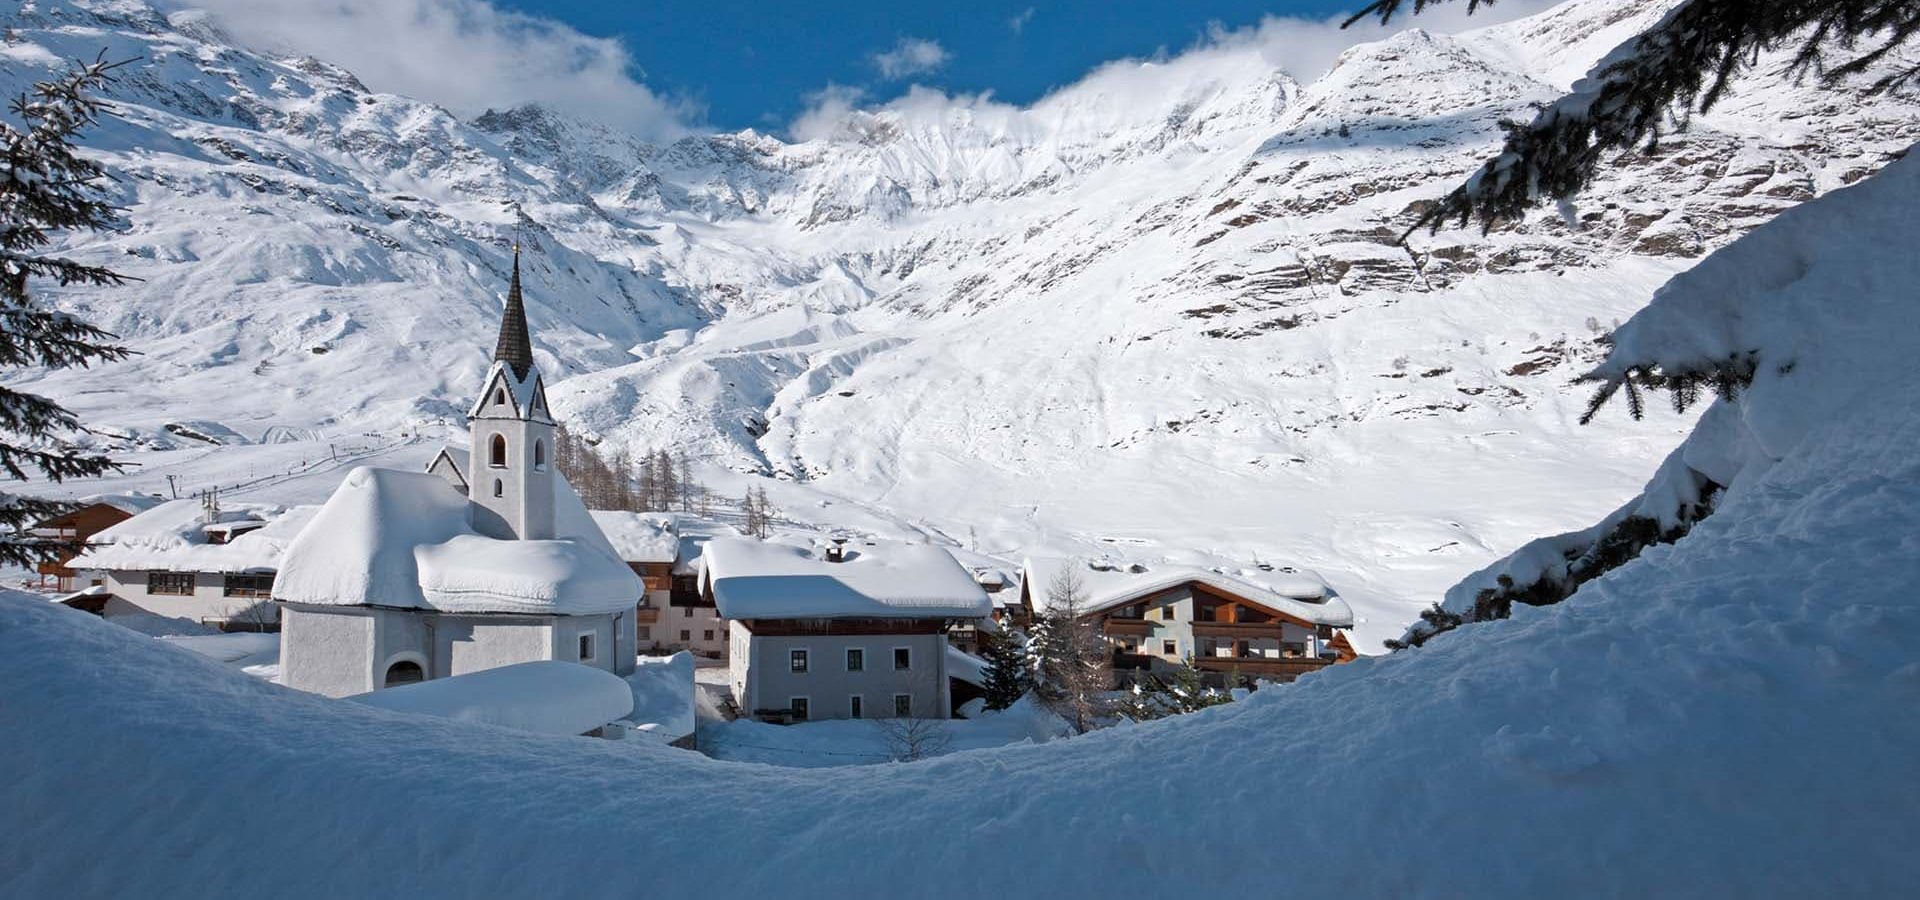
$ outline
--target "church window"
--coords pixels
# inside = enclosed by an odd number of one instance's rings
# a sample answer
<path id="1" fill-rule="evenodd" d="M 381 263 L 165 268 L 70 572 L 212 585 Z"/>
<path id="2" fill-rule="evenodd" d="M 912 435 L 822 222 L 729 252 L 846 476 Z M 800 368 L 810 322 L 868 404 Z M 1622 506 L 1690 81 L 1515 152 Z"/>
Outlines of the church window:
<path id="1" fill-rule="evenodd" d="M 544 470 L 546 466 L 546 454 L 543 441 L 536 441 L 533 452 L 533 463 L 535 470 Z"/>
<path id="2" fill-rule="evenodd" d="M 491 466 L 504 468 L 507 464 L 507 442 L 503 435 L 495 435 L 491 438 L 489 461 Z"/>
<path id="3" fill-rule="evenodd" d="M 503 497 L 503 481 L 499 479 L 495 479 L 493 486 L 493 496 L 497 498 Z"/>
<path id="4" fill-rule="evenodd" d="M 496 388 L 494 404 L 498 406 L 503 406 L 507 404 L 507 398 L 503 388 Z"/>

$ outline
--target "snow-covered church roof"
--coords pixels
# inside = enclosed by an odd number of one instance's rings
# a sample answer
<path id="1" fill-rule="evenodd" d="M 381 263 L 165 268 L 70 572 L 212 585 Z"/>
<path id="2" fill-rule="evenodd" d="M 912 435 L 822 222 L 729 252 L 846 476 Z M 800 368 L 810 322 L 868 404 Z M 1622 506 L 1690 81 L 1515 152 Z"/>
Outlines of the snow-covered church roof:
<path id="1" fill-rule="evenodd" d="M 379 468 L 354 468 L 287 552 L 273 590 L 276 600 L 323 605 L 366 605 L 434 610 L 459 613 L 592 614 L 631 608 L 644 593 L 644 584 L 617 555 L 569 484 L 555 473 L 555 539 L 545 540 L 501 540 L 479 534 L 471 525 L 468 498 L 435 474 Z"/>
<path id="2" fill-rule="evenodd" d="M 701 578 L 711 587 L 720 616 L 730 619 L 781 618 L 981 618 L 991 614 L 991 603 L 971 573 L 940 547 L 883 541 L 847 544 L 843 562 L 829 562 L 811 548 L 742 538 L 718 538 L 705 544 Z"/>
<path id="3" fill-rule="evenodd" d="M 1352 609 L 1317 575 L 1293 569 L 1224 571 L 1183 565 L 1159 564 L 1150 565 L 1035 557 L 1027 559 L 1024 567 L 1027 592 L 1038 610 L 1048 607 L 1050 588 L 1056 580 L 1069 574 L 1078 583 L 1081 612 L 1098 612 L 1121 606 L 1194 582 L 1314 624 L 1345 628 L 1353 625 Z"/>

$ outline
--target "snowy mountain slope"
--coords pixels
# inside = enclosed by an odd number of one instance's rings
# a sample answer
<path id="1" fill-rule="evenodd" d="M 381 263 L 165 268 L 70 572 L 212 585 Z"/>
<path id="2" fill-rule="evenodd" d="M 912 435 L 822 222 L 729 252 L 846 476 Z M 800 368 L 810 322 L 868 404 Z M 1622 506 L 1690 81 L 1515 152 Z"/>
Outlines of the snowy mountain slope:
<path id="1" fill-rule="evenodd" d="M 1709 413 L 1679 456 L 1695 459 L 1743 433 L 1756 449 L 1716 512 L 1688 536 L 1590 582 L 1566 602 L 1457 632 L 1422 649 L 1353 663 L 1204 712 L 1037 745 L 962 752 L 918 763 L 806 770 L 728 763 L 652 746 L 542 737 L 377 711 L 285 690 L 31 596 L 0 594 L 1 756 L 17 776 L 0 782 L 0 820 L 32 829 L 38 840 L 0 846 L 0 891 L 12 894 L 294 895 L 405 894 L 752 895 L 1075 896 L 1119 890 L 1272 893 L 1280 839 L 1288 890 L 1362 896 L 1533 897 L 1574 886 L 1581 896 L 1898 896 L 1920 872 L 1909 843 L 1920 822 L 1920 784 L 1910 776 L 1920 720 L 1908 715 L 1920 678 L 1910 640 L 1920 613 L 1920 373 L 1910 363 L 1918 331 L 1908 293 L 1920 263 L 1903 245 L 1920 193 L 1920 160 L 1908 158 L 1871 180 L 1779 218 L 1673 282 L 1623 331 L 1617 362 L 1686 361 L 1744 346 L 1775 368 L 1732 412 Z M 726 849 L 727 864 L 659 865 L 695 829 Z M 1234 758 L 1236 777 L 1167 760 Z M 90 836 L 116 834 L 113 865 L 101 865 Z"/>
<path id="2" fill-rule="evenodd" d="M 147 351 L 132 363 L 42 381 L 92 418 L 157 443 L 163 421 L 213 420 L 250 435 L 270 427 L 431 430 L 452 420 L 480 374 L 511 240 L 528 242 L 531 311 L 556 406 L 575 428 L 628 447 L 685 445 L 710 466 L 791 478 L 790 513 L 835 519 L 820 503 L 857 504 L 996 551 L 1125 552 L 1200 562 L 1277 558 L 1321 569 L 1362 611 L 1362 643 L 1387 636 L 1455 578 L 1530 537 L 1592 520 L 1630 494 L 1681 430 L 1571 427 L 1583 394 L 1565 384 L 1595 358 L 1591 340 L 1693 259 L 1794 203 L 1862 176 L 1905 147 L 1917 130 L 1909 101 L 1790 84 L 1770 61 L 1719 111 L 1655 154 L 1626 161 L 1567 222 L 1551 211 L 1507 232 L 1415 238 L 1413 259 L 1391 241 L 1419 205 L 1456 182 L 1496 144 L 1496 121 L 1553 96 L 1594 59 L 1663 12 L 1662 2 L 1591 0 L 1458 37 L 1411 32 L 1349 51 L 1328 74 L 1302 85 L 1254 46 L 1215 46 L 1163 61 L 1113 64 L 1027 108 L 919 91 L 890 106 L 807 122 L 803 144 L 752 133 L 698 136 L 660 147 L 536 108 L 498 111 L 465 124 L 426 104 L 365 91 L 345 73 L 314 60 L 277 60 L 233 47 L 201 16 L 160 17 L 130 0 L 36 0 L 13 13 L 7 87 L 32 77 L 60 55 L 142 56 L 115 95 L 130 122 L 103 127 L 97 142 L 127 186 L 129 232 L 76 250 L 110 256 L 145 284 L 69 301 Z"/>

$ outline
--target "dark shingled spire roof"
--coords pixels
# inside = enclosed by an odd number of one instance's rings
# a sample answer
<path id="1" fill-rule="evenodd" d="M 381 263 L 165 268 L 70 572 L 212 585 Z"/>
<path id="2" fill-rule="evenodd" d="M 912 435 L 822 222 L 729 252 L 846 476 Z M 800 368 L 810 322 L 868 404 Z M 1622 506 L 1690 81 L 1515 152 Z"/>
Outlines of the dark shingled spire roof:
<path id="1" fill-rule="evenodd" d="M 524 381 L 532 370 L 534 363 L 522 294 L 519 258 L 519 246 L 515 244 L 512 277 L 495 352 L 495 361 L 507 363 L 517 379 Z"/>

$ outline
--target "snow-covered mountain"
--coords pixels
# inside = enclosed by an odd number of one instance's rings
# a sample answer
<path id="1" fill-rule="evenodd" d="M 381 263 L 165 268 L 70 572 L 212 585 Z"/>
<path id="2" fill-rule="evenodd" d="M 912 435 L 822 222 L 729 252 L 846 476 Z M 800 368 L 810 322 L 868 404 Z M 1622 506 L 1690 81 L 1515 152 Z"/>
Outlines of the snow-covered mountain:
<path id="1" fill-rule="evenodd" d="M 160 14 L 134 0 L 31 0 L 1 14 L 0 86 L 12 90 L 75 57 L 137 58 L 111 93 L 121 115 L 92 138 L 118 176 L 127 229 L 72 248 L 146 280 L 121 290 L 64 296 L 68 306 L 128 338 L 144 355 L 103 369 L 36 379 L 128 445 L 168 443 L 167 422 L 216 422 L 242 434 L 440 427 L 454 422 L 484 369 L 512 242 L 526 244 L 530 311 L 555 408 L 576 428 L 619 446 L 686 446 L 715 468 L 779 476 L 791 515 L 834 523 L 838 505 L 880 509 L 986 551 L 1118 552 L 1201 561 L 1282 560 L 1319 568 L 1361 611 L 1363 644 L 1389 635 L 1458 577 L 1534 536 L 1590 523 L 1631 495 L 1690 423 L 1572 425 L 1586 392 L 1567 383 L 1599 355 L 1593 339 L 1638 309 L 1660 282 L 1785 208 L 1875 171 L 1920 135 L 1911 100 L 1794 82 L 1770 59 L 1688 132 L 1615 166 L 1587 201 L 1489 235 L 1466 229 L 1395 242 L 1407 222 L 1497 146 L 1498 121 L 1558 95 L 1595 60 L 1664 13 L 1661 0 L 1577 0 L 1532 18 L 1450 37 L 1411 31 L 1348 51 L 1328 73 L 1303 84 L 1256 47 L 1214 46 L 1162 61 L 1113 64 L 1027 108 L 918 92 L 888 106 L 809 123 L 805 143 L 750 133 L 696 135 L 662 147 L 530 106 L 461 120 L 428 103 L 370 91 L 337 66 L 239 49 L 201 14 Z"/>

